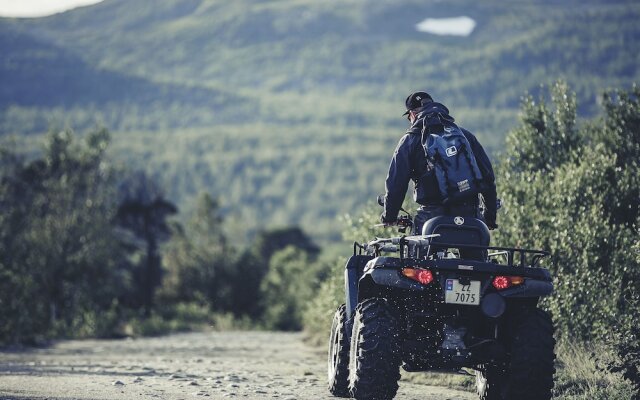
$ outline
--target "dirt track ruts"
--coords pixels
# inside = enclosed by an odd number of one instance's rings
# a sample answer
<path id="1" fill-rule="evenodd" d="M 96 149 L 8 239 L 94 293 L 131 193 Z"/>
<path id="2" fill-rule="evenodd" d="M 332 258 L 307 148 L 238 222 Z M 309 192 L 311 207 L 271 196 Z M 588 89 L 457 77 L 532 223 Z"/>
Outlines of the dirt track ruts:
<path id="1" fill-rule="evenodd" d="M 212 332 L 181 334 L 143 339 L 64 341 L 47 348 L 0 352 L 0 399 L 191 399 L 202 398 L 223 399 L 227 398 L 258 399 L 332 399 L 326 388 L 326 358 L 316 350 L 305 345 L 300 334 L 275 332 Z M 477 399 L 473 394 L 441 388 L 413 384 L 401 381 L 397 399 L 434 400 L 439 399 L 458 400 Z"/>

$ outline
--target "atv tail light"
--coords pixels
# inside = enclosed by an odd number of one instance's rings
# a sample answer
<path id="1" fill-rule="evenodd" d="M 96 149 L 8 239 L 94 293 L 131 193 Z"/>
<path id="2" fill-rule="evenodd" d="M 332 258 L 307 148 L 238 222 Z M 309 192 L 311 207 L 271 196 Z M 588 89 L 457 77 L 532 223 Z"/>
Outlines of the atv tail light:
<path id="1" fill-rule="evenodd" d="M 524 282 L 524 278 L 519 276 L 496 276 L 493 280 L 492 284 L 493 284 L 494 288 L 498 290 L 503 290 L 513 286 L 522 284 Z"/>
<path id="2" fill-rule="evenodd" d="M 511 283 L 508 277 L 502 276 L 496 276 L 493 280 L 493 286 L 498 290 L 502 290 L 507 288 L 510 287 Z"/>
<path id="3" fill-rule="evenodd" d="M 429 269 L 413 268 L 403 268 L 402 273 L 404 276 L 416 281 L 424 285 L 427 285 L 433 281 L 434 279 L 433 273 Z"/>

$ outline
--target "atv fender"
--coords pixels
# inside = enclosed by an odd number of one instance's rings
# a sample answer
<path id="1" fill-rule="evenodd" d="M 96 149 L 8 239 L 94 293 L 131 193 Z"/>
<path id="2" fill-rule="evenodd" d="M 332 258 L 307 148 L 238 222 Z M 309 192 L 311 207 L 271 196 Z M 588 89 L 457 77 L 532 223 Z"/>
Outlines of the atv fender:
<path id="1" fill-rule="evenodd" d="M 365 272 L 365 273 L 361 279 L 361 282 L 368 277 L 377 285 L 417 291 L 424 291 L 424 286 L 416 282 L 410 280 L 400 275 L 398 269 L 375 268 Z"/>
<path id="2" fill-rule="evenodd" d="M 355 255 L 350 257 L 345 267 L 345 277 L 346 309 L 347 319 L 351 319 L 356 306 L 358 302 L 358 283 L 362 275 L 366 264 L 374 257 L 367 255 Z"/>
<path id="3" fill-rule="evenodd" d="M 365 299 L 380 296 L 384 297 L 390 288 L 418 291 L 423 291 L 424 287 L 418 283 L 410 280 L 401 276 L 399 272 L 402 266 L 401 262 L 398 258 L 390 257 L 378 257 L 368 261 L 358 282 L 357 289 L 357 301 L 359 302 Z"/>

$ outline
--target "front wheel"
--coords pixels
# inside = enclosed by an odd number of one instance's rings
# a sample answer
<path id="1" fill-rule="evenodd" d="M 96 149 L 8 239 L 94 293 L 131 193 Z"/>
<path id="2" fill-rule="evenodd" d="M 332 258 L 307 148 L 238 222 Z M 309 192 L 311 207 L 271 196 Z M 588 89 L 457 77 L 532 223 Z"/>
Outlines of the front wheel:
<path id="1" fill-rule="evenodd" d="M 328 380 L 329 390 L 332 395 L 339 397 L 349 397 L 348 382 L 349 348 L 350 343 L 348 334 L 349 330 L 347 324 L 346 309 L 346 305 L 341 305 L 336 311 L 334 315 L 331 331 L 328 358 Z"/>
<path id="2" fill-rule="evenodd" d="M 400 376 L 399 370 L 401 361 L 399 337 L 399 325 L 393 308 L 385 299 L 375 298 L 366 300 L 358 304 L 355 312 L 351 343 L 349 373 L 349 388 L 351 396 L 358 400 L 390 400 L 396 395 Z"/>
<path id="3" fill-rule="evenodd" d="M 555 343 L 553 336 L 553 324 L 549 314 L 539 309 L 535 309 L 516 316 L 510 324 L 510 336 L 507 341 L 510 352 L 510 360 L 506 369 L 495 366 L 485 366 L 476 372 L 476 388 L 481 400 L 508 400 L 512 399 L 527 400 L 551 400 L 555 369 L 554 365 L 555 355 L 554 351 Z"/>

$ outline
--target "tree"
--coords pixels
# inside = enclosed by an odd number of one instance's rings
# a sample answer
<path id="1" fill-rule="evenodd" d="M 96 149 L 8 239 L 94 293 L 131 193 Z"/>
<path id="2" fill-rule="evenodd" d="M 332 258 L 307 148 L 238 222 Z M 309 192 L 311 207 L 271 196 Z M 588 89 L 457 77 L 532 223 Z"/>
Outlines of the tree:
<path id="1" fill-rule="evenodd" d="M 170 230 L 166 220 L 169 216 L 177 213 L 177 206 L 166 200 L 157 185 L 150 181 L 144 173 L 139 172 L 133 176 L 122 185 L 124 195 L 119 205 L 115 219 L 118 225 L 129 230 L 144 241 L 146 254 L 144 265 L 138 278 L 139 284 L 142 291 L 142 302 L 146 315 L 150 314 L 153 303 L 155 290 L 161 283 L 161 261 L 158 246 L 159 242 L 169 240 Z"/>
<path id="2" fill-rule="evenodd" d="M 195 213 L 184 227 L 174 226 L 174 237 L 165 249 L 165 266 L 168 272 L 162 293 L 166 301 L 189 302 L 195 301 L 207 304 L 215 311 L 232 312 L 237 315 L 249 313 L 252 306 L 240 297 L 251 298 L 254 292 L 250 289 L 250 285 L 244 286 L 245 282 L 255 278 L 250 275 L 244 276 L 248 264 L 239 261 L 235 251 L 228 245 L 222 230 L 223 220 L 219 213 L 218 203 L 207 192 L 200 195 Z"/>
<path id="3" fill-rule="evenodd" d="M 289 246 L 297 248 L 306 253 L 314 259 L 320 253 L 320 249 L 307 235 L 300 227 L 295 226 L 266 230 L 259 232 L 255 241 L 255 253 L 268 262 L 271 258 L 273 254 Z"/>
<path id="4" fill-rule="evenodd" d="M 260 287 L 265 307 L 264 318 L 267 328 L 283 330 L 298 330 L 302 328 L 302 320 L 305 309 L 322 280 L 317 274 L 322 271 L 313 263 L 309 254 L 298 248 L 289 246 L 273 254 L 271 258 L 268 271 Z"/>
<path id="5" fill-rule="evenodd" d="M 2 152 L 2 173 L 0 179 L 0 277 L 0 311 L 3 323 L 0 329 L 0 340 L 22 341 L 52 334 L 65 334 L 69 332 L 88 335 L 101 334 L 106 320 L 97 320 L 96 315 L 111 308 L 114 302 L 126 289 L 126 275 L 128 268 L 125 253 L 112 229 L 111 220 L 115 214 L 114 173 L 104 155 L 109 142 L 109 134 L 105 129 L 89 133 L 83 143 L 77 141 L 69 131 L 53 132 L 48 135 L 42 156 L 31 161 L 25 161 L 12 150 L 4 148 Z"/>

